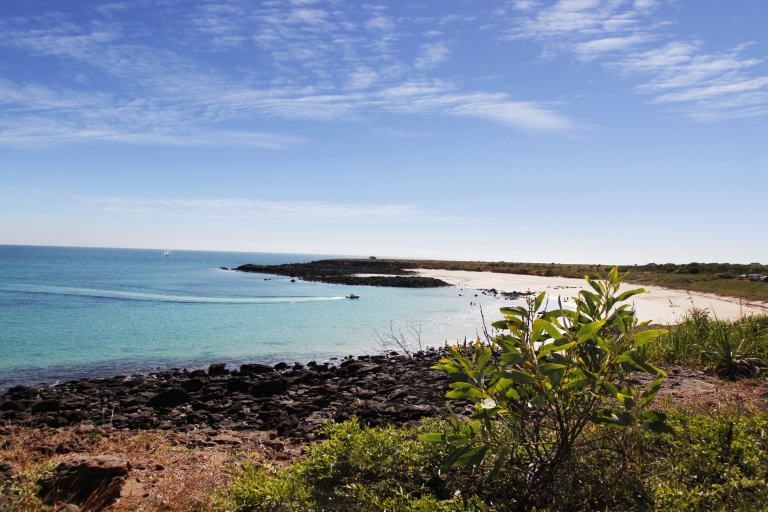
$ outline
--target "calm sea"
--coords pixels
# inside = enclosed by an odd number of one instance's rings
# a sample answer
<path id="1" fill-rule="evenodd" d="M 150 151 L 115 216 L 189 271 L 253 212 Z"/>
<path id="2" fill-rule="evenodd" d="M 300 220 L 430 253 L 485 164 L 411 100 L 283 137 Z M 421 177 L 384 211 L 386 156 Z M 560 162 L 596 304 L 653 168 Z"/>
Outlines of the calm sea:
<path id="1" fill-rule="evenodd" d="M 309 261 L 329 256 L 288 254 L 174 251 L 167 258 L 158 250 L 99 249 L 0 245 L 0 391 L 16 384 L 50 383 L 82 376 L 107 376 L 174 367 L 195 368 L 221 361 L 236 365 L 246 362 L 310 361 L 374 352 L 377 347 L 375 332 L 401 331 L 406 335 L 411 327 L 420 328 L 423 344 L 440 345 L 446 340 L 473 338 L 481 328 L 480 308 L 469 303 L 479 301 L 485 312 L 497 312 L 501 302 L 454 288 L 430 289 L 406 289 L 346 286 L 301 282 L 290 283 L 290 278 L 219 270 L 247 263 L 272 264 Z M 351 292 L 361 296 L 359 300 L 343 299 Z"/>

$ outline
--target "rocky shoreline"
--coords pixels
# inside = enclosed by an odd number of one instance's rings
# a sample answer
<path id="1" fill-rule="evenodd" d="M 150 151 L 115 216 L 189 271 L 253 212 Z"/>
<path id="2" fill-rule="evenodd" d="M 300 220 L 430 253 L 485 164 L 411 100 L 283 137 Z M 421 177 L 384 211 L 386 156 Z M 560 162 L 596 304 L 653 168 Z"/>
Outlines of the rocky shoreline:
<path id="1" fill-rule="evenodd" d="M 396 263 L 384 261 L 370 260 L 320 260 L 307 263 L 301 263 L 274 265 L 245 264 L 230 270 L 286 276 L 307 281 L 333 284 L 412 288 L 427 288 L 446 287 L 451 285 L 439 279 L 422 276 Z"/>
<path id="2" fill-rule="evenodd" d="M 175 432 L 265 430 L 276 431 L 280 436 L 313 439 L 313 432 L 327 419 L 342 421 L 355 416 L 368 425 L 379 426 L 386 424 L 402 425 L 429 416 L 443 416 L 446 411 L 443 397 L 449 383 L 447 374 L 429 369 L 442 355 L 442 350 L 431 349 L 408 356 L 393 353 L 342 359 L 339 365 L 310 362 L 306 365 L 279 363 L 275 365 L 245 364 L 230 371 L 224 363 L 212 364 L 208 370 L 182 370 L 130 376 L 73 380 L 56 386 L 30 387 L 16 386 L 0 397 L 0 421 L 13 425 L 63 427 L 87 423 L 119 430 L 152 429 L 170 430 Z"/>

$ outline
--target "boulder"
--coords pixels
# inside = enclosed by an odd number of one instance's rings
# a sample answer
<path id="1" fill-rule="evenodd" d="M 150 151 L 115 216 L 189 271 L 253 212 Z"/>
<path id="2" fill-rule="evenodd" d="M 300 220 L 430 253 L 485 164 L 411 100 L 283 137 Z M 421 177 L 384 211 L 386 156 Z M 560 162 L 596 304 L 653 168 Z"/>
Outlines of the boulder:
<path id="1" fill-rule="evenodd" d="M 204 384 L 203 380 L 199 378 L 194 378 L 189 380 L 180 382 L 180 384 L 183 389 L 189 392 L 195 392 L 199 391 L 203 388 Z"/>
<path id="2" fill-rule="evenodd" d="M 107 504 L 118 495 L 130 467 L 125 454 L 107 454 L 96 456 L 83 456 L 70 459 L 59 464 L 56 468 L 53 475 L 40 481 L 43 495 L 47 501 L 65 502 L 82 504 L 87 501 L 90 507 L 97 509 Z"/>
<path id="3" fill-rule="evenodd" d="M 271 373 L 275 370 L 271 366 L 260 364 L 245 364 L 240 367 L 240 373 L 245 375 L 250 374 L 262 374 Z"/>
<path id="4" fill-rule="evenodd" d="M 246 393 L 249 392 L 251 386 L 250 382 L 237 378 L 233 378 L 227 382 L 227 390 L 229 393 L 238 392 Z"/>
<path id="5" fill-rule="evenodd" d="M 260 397 L 267 397 L 282 393 L 287 389 L 288 385 L 287 379 L 279 378 L 280 379 L 267 380 L 255 382 L 250 388 L 250 392 L 253 396 Z"/>
<path id="6" fill-rule="evenodd" d="M 183 404 L 189 402 L 190 398 L 189 394 L 185 391 L 181 389 L 170 389 L 153 396 L 147 403 L 147 407 L 158 408 L 172 408 Z"/>
<path id="7" fill-rule="evenodd" d="M 57 411 L 61 404 L 61 400 L 42 400 L 44 401 L 37 402 L 32 405 L 32 413 L 40 413 Z"/>
<path id="8" fill-rule="evenodd" d="M 228 374 L 230 371 L 225 369 L 226 363 L 217 363 L 209 366 L 208 374 L 211 376 L 218 376 Z"/>
<path id="9" fill-rule="evenodd" d="M 7 401 L 0 406 L 0 410 L 5 411 L 17 411 L 22 413 L 26 408 L 23 402 L 17 401 Z"/>

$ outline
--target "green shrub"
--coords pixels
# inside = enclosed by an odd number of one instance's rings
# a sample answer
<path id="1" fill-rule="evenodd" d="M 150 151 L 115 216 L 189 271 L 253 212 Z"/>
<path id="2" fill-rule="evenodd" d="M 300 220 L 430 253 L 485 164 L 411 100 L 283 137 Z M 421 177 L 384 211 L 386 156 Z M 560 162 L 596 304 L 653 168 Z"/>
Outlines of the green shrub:
<path id="1" fill-rule="evenodd" d="M 689 410 L 667 405 L 668 422 L 676 431 L 676 436 L 661 436 L 636 428 L 623 430 L 607 429 L 590 423 L 583 431 L 583 441 L 568 460 L 563 462 L 551 485 L 530 499 L 527 507 L 538 510 L 760 510 L 768 501 L 768 412 L 725 407 L 711 411 Z M 327 439 L 309 449 L 305 460 L 284 468 L 269 466 L 245 468 L 226 491 L 220 494 L 219 509 L 232 511 L 307 512 L 333 511 L 452 512 L 510 511 L 518 508 L 518 499 L 526 485 L 518 473 L 505 468 L 492 478 L 486 473 L 464 469 L 438 475 L 438 467 L 445 453 L 435 450 L 438 446 L 421 443 L 414 439 L 417 433 L 427 431 L 449 433 L 453 428 L 445 421 L 426 420 L 420 429 L 366 428 L 354 420 L 346 423 L 328 425 L 323 429 Z"/>
<path id="2" fill-rule="evenodd" d="M 620 430 L 636 425 L 655 432 L 670 432 L 664 414 L 649 409 L 665 377 L 664 372 L 648 364 L 641 350 L 664 330 L 642 330 L 626 300 L 645 290 L 639 289 L 618 294 L 621 279 L 615 267 L 604 280 L 588 282 L 596 292 L 580 291 L 573 310 L 563 308 L 562 303 L 552 311 L 544 310 L 545 293 L 528 300 L 527 307 L 501 308 L 505 319 L 492 325 L 503 332 L 484 345 L 478 339 L 469 354 L 456 347 L 447 347 L 451 355 L 434 368 L 448 372 L 455 380 L 445 397 L 454 400 L 470 401 L 473 405 L 470 424 L 461 422 L 452 414 L 452 432 L 421 435 L 424 442 L 441 444 L 452 448 L 441 469 L 475 467 L 492 479 L 504 469 L 519 482 L 517 495 L 512 497 L 518 509 L 527 509 L 530 501 L 550 488 L 561 472 L 572 466 L 574 454 L 583 448 L 584 429 L 591 425 Z M 629 377 L 632 372 L 650 373 L 655 380 L 641 391 Z M 609 448 L 598 444 L 589 448 L 597 451 Z"/>

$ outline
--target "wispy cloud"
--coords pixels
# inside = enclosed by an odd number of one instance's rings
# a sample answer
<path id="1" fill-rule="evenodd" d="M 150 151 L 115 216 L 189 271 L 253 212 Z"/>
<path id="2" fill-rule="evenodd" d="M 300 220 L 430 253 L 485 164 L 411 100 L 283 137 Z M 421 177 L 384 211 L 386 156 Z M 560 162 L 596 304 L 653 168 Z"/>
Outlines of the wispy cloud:
<path id="1" fill-rule="evenodd" d="M 632 2 L 617 0 L 559 0 L 550 5 L 526 2 L 515 6 L 527 14 L 513 19 L 513 26 L 505 37 L 509 40 L 531 39 L 542 42 L 545 57 L 558 53 L 570 53 L 583 61 L 601 60 L 607 68 L 618 72 L 622 77 L 649 80 L 635 87 L 637 93 L 653 96 L 650 103 L 671 106 L 693 119 L 706 120 L 758 115 L 768 112 L 768 77 L 753 75 L 751 69 L 763 60 L 743 56 L 748 44 L 717 53 L 704 53 L 704 42 L 698 41 L 669 40 L 663 29 L 670 24 L 655 15 L 661 4 L 659 0 L 636 0 Z"/>
<path id="2" fill-rule="evenodd" d="M 448 46 L 443 42 L 435 42 L 421 45 L 420 52 L 414 63 L 414 67 L 418 69 L 424 69 L 433 67 L 447 60 L 450 53 Z"/>
<path id="3" fill-rule="evenodd" d="M 472 117 L 499 122 L 523 131 L 562 132 L 575 124 L 547 101 L 514 99 L 504 92 L 468 90 L 461 80 L 450 81 L 433 76 L 440 64 L 448 61 L 451 51 L 446 43 L 434 39 L 450 21 L 472 22 L 472 18 L 458 16 L 416 20 L 390 15 L 385 7 L 376 6 L 353 7 L 306 0 L 252 4 L 224 1 L 174 9 L 167 33 L 152 33 L 152 28 L 128 23 L 130 9 L 143 9 L 139 4 L 126 3 L 93 11 L 95 18 L 75 21 L 40 17 L 17 24 L 0 22 L 0 45 L 31 58 L 57 59 L 66 71 L 56 84 L 21 79 L 0 81 L 0 144 L 35 146 L 87 140 L 102 140 L 162 144 L 243 144 L 269 148 L 286 148 L 302 143 L 302 138 L 244 128 L 270 117 L 324 121 L 355 120 L 386 111 L 408 115 L 440 115 Z M 395 43 L 406 36 L 423 38 L 416 56 L 395 47 Z M 232 60 L 247 59 L 238 65 L 217 65 L 224 51 Z M 117 8 L 123 13 L 119 22 L 112 15 Z M 257 59 L 256 68 L 244 63 Z"/>
<path id="4" fill-rule="evenodd" d="M 653 102 L 661 104 L 677 104 L 695 118 L 712 120 L 720 118 L 755 115 L 768 112 L 768 76 L 753 76 L 747 72 L 762 61 L 742 56 L 745 46 L 736 47 L 730 51 L 716 54 L 702 53 L 702 42 L 673 42 L 663 47 L 645 52 L 632 54 L 614 66 L 626 75 L 640 75 L 651 76 L 650 80 L 637 88 L 640 93 L 653 95 Z"/>
<path id="5" fill-rule="evenodd" d="M 406 222 L 419 220 L 424 216 L 416 206 L 401 204 L 345 204 L 309 201 L 262 201 L 247 199 L 210 198 L 196 199 L 103 197 L 71 196 L 71 199 L 82 205 L 97 208 L 114 214 L 160 218 L 172 218 L 243 222 L 259 220 L 266 221 L 276 221 L 323 223 Z"/>

